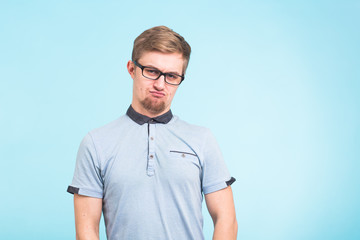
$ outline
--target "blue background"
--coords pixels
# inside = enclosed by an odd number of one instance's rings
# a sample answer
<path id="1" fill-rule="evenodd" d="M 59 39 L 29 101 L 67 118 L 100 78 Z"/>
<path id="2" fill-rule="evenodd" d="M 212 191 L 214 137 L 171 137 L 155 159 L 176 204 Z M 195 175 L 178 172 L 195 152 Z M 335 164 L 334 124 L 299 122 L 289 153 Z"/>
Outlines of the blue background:
<path id="1" fill-rule="evenodd" d="M 239 230 L 238 239 L 254 240 L 273 239 L 360 239 L 360 96 L 360 46 L 360 1 L 225 1 L 0 1 L 0 147 L 1 170 L 0 239 L 75 239 L 72 196 L 65 191 L 72 178 L 77 149 L 82 138 L 89 130 L 103 125 L 124 114 L 131 101 L 132 81 L 126 70 L 126 63 L 130 59 L 133 41 L 145 29 L 159 25 L 166 25 L 183 35 L 193 48 L 186 79 L 177 92 L 172 108 L 173 112 L 189 122 L 211 128 L 221 147 L 231 174 L 238 179 L 233 186 Z M 206 239 L 211 239 L 212 222 L 204 207 L 205 220 L 204 229 Z M 105 239 L 103 222 L 100 236 Z"/>

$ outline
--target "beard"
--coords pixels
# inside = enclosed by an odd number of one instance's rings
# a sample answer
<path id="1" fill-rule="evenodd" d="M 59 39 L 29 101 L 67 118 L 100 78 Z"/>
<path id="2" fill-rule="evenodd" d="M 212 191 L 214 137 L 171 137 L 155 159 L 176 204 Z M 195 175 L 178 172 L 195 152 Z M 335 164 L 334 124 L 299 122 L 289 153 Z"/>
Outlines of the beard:
<path id="1" fill-rule="evenodd" d="M 148 97 L 145 98 L 145 99 L 140 102 L 143 108 L 145 109 L 149 112 L 153 114 L 159 114 L 163 112 L 166 108 L 165 103 L 164 101 L 156 102 L 158 101 L 153 101 Z"/>

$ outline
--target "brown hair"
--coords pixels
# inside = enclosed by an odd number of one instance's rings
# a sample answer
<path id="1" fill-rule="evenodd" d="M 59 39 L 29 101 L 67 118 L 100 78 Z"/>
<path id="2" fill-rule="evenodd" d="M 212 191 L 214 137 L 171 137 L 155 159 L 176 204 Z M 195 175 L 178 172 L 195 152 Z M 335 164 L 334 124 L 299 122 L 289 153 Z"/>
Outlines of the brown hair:
<path id="1" fill-rule="evenodd" d="M 132 61 L 138 61 L 145 52 L 154 51 L 165 53 L 182 53 L 184 60 L 184 73 L 186 69 L 189 61 L 191 51 L 191 47 L 185 40 L 182 36 L 175 32 L 171 29 L 165 26 L 158 26 L 146 30 L 135 39 L 132 54 Z"/>

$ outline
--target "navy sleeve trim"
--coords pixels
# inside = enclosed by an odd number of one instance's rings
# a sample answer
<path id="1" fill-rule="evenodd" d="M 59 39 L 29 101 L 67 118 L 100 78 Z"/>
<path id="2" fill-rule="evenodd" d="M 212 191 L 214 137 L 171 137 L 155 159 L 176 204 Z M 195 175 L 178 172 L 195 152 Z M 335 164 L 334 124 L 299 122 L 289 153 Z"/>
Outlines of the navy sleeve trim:
<path id="1" fill-rule="evenodd" d="M 228 181 L 226 181 L 227 186 L 229 186 L 235 182 L 237 180 L 233 177 L 230 177 L 232 178 Z"/>
<path id="2" fill-rule="evenodd" d="M 69 186 L 68 187 L 67 192 L 71 193 L 72 194 L 78 194 L 79 190 L 80 189 L 75 187 Z"/>

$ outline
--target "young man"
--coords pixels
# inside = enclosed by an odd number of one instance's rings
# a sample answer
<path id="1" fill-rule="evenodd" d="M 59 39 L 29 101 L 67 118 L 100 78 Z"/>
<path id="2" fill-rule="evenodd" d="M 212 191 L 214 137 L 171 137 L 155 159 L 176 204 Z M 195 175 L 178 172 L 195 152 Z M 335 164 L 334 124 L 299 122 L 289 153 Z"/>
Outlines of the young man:
<path id="1" fill-rule="evenodd" d="M 133 80 L 133 97 L 131 105 L 124 116 L 102 127 L 89 132 L 84 138 L 79 148 L 74 176 L 72 183 L 67 191 L 74 194 L 76 233 L 77 239 L 99 239 L 99 223 L 102 211 L 104 216 L 108 240 L 127 239 L 148 239 L 165 240 L 176 239 L 183 240 L 192 239 L 199 240 L 204 239 L 202 229 L 203 225 L 202 206 L 203 194 L 215 227 L 213 239 L 236 239 L 237 231 L 237 224 L 232 193 L 230 185 L 235 181 L 230 175 L 225 165 L 216 141 L 208 129 L 188 124 L 172 114 L 170 106 L 177 89 L 183 80 L 191 52 L 191 48 L 184 38 L 165 26 L 159 26 L 147 30 L 137 37 L 134 43 L 132 58 L 127 64 L 128 71 Z"/>

